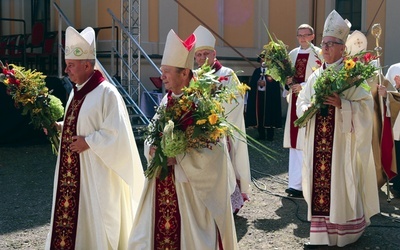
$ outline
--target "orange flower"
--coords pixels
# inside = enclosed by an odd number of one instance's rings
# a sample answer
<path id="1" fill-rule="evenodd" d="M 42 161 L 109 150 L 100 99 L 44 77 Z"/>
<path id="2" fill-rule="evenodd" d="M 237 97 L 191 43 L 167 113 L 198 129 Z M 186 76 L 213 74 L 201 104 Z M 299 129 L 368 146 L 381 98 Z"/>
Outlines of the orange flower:
<path id="1" fill-rule="evenodd" d="M 218 114 L 214 114 L 216 113 L 212 114 L 208 116 L 208 120 L 211 125 L 215 125 L 218 120 L 219 116 L 218 118 Z"/>

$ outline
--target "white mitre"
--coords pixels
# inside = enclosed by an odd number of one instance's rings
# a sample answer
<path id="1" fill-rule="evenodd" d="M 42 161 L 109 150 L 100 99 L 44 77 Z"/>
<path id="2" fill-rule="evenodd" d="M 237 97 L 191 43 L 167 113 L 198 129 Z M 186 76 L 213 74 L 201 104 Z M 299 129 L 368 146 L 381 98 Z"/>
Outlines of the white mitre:
<path id="1" fill-rule="evenodd" d="M 65 42 L 65 59 L 80 60 L 96 59 L 96 51 L 95 32 L 92 27 L 87 27 L 80 33 L 71 26 L 66 29 Z"/>
<path id="2" fill-rule="evenodd" d="M 367 39 L 365 35 L 361 32 L 357 30 L 356 30 L 350 35 L 349 35 L 346 41 L 347 52 L 348 52 L 350 56 L 352 56 L 362 51 L 366 51 L 367 47 Z"/>
<path id="3" fill-rule="evenodd" d="M 171 29 L 167 36 L 166 42 L 162 59 L 161 65 L 166 65 L 175 67 L 193 69 L 194 61 L 194 50 L 196 39 L 196 35 L 192 34 L 183 42 L 172 29 Z"/>
<path id="4" fill-rule="evenodd" d="M 396 86 L 396 83 L 394 79 L 396 76 L 400 76 L 400 63 L 398 63 L 391 65 L 388 69 L 385 77 L 386 77 L 390 83 L 394 86 Z"/>
<path id="5" fill-rule="evenodd" d="M 344 43 L 347 39 L 348 35 L 350 31 L 351 24 L 347 19 L 345 20 L 342 18 L 336 10 L 333 10 L 328 16 L 325 21 L 323 33 L 323 37 L 329 36 L 337 38 L 343 41 Z"/>
<path id="6" fill-rule="evenodd" d="M 196 41 L 195 52 L 199 51 L 200 50 L 214 50 L 215 46 L 216 39 L 215 38 L 211 32 L 203 26 L 201 25 L 199 25 L 194 32 L 194 33 L 196 37 Z"/>

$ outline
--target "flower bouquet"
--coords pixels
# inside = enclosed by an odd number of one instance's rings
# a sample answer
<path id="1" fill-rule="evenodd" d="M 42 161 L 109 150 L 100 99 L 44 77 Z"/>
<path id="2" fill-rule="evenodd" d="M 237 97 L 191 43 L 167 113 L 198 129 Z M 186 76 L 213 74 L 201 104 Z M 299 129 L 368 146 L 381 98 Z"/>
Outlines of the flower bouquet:
<path id="1" fill-rule="evenodd" d="M 231 103 L 237 101 L 237 94 L 243 96 L 249 88 L 246 84 L 237 81 L 237 84 L 224 85 L 220 82 L 228 76 L 218 77 L 213 74 L 214 70 L 205 63 L 197 72 L 197 77 L 191 80 L 189 86 L 184 88 L 182 96 L 177 99 L 168 94 L 167 105 L 162 105 L 157 109 L 155 117 L 151 122 L 147 129 L 146 136 L 146 142 L 155 148 L 155 152 L 149 163 L 148 167 L 145 172 L 145 176 L 151 178 L 158 175 L 162 180 L 168 173 L 167 158 L 186 153 L 191 149 L 207 148 L 212 149 L 212 145 L 217 145 L 223 137 L 228 136 L 233 139 L 238 139 L 242 140 L 250 138 L 247 135 L 235 126 L 227 121 L 227 116 L 224 109 L 223 104 L 227 102 Z M 240 138 L 233 138 L 234 132 L 238 132 Z M 261 147 L 256 147 L 260 149 L 265 149 Z M 236 77 L 235 73 L 232 77 Z"/>
<path id="2" fill-rule="evenodd" d="M 64 109 L 61 101 L 55 96 L 50 94 L 45 84 L 45 76 L 40 72 L 33 70 L 27 70 L 22 67 L 13 64 L 5 66 L 0 62 L 1 71 L 0 74 L 0 82 L 3 82 L 6 86 L 7 94 L 11 96 L 14 101 L 15 108 L 22 108 L 22 115 L 30 114 L 31 122 L 36 129 L 47 129 L 47 136 L 52 146 L 53 153 L 57 154 L 59 143 L 59 133 L 57 129 L 54 125 L 56 121 L 63 117 Z"/>
<path id="3" fill-rule="evenodd" d="M 294 76 L 295 72 L 295 68 L 293 67 L 287 50 L 287 46 L 280 40 L 275 37 L 276 40 L 273 39 L 267 28 L 267 30 L 270 39 L 269 43 L 263 46 L 263 50 L 260 55 L 264 55 L 265 66 L 267 67 L 266 74 L 271 76 L 275 80 L 281 83 L 283 87 L 285 86 L 287 77 Z"/>
<path id="4" fill-rule="evenodd" d="M 334 93 L 340 94 L 346 90 L 351 88 L 360 86 L 369 91 L 370 87 L 365 81 L 370 78 L 373 77 L 377 68 L 370 63 L 374 58 L 370 52 L 361 52 L 353 56 L 344 58 L 344 66 L 338 71 L 331 67 L 325 69 L 317 79 L 313 86 L 315 93 L 313 97 L 311 106 L 305 111 L 303 115 L 294 122 L 294 125 L 298 127 L 305 127 L 307 123 L 318 111 L 327 107 L 324 103 L 326 97 L 331 95 Z"/>

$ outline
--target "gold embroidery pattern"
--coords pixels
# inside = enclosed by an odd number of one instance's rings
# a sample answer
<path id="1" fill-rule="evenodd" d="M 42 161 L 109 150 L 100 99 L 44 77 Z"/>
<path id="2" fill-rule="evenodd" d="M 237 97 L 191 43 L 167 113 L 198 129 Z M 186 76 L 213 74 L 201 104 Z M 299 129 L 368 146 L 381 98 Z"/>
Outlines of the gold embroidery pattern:
<path id="1" fill-rule="evenodd" d="M 333 106 L 329 106 L 328 112 L 328 116 L 323 116 L 317 113 L 316 118 L 316 123 L 314 143 L 314 155 L 313 178 L 312 214 L 315 215 L 329 216 L 330 200 L 331 176 L 332 151 L 333 145 L 335 108 Z"/>
<path id="2" fill-rule="evenodd" d="M 154 249 L 164 250 L 166 249 L 171 250 L 180 249 L 180 217 L 178 203 L 173 175 L 173 171 L 169 171 L 168 175 L 163 181 L 157 178 L 156 183 L 156 195 L 155 214 L 155 218 Z"/>
<path id="3" fill-rule="evenodd" d="M 299 54 L 295 63 L 296 72 L 294 77 L 299 81 L 303 81 L 305 80 L 305 76 L 308 59 L 308 54 L 303 54 Z M 306 55 L 306 57 L 304 56 Z"/>
<path id="4" fill-rule="evenodd" d="M 80 179 L 80 169 L 79 154 L 71 151 L 69 146 L 72 142 L 72 136 L 76 134 L 76 119 L 84 99 L 80 100 L 73 100 L 67 112 L 62 135 L 62 140 L 60 152 L 60 161 L 58 181 L 54 212 L 52 238 L 52 249 L 74 249 L 77 226 L 79 203 Z"/>

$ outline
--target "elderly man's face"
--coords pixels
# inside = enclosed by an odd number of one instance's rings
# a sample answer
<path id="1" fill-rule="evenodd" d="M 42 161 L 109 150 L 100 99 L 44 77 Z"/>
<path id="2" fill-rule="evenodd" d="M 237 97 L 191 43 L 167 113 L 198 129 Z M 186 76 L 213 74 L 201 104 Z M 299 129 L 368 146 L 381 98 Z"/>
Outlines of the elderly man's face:
<path id="1" fill-rule="evenodd" d="M 338 39 L 334 37 L 328 36 L 324 37 L 323 37 L 322 41 L 321 46 L 323 57 L 326 63 L 330 64 L 335 62 L 339 60 L 343 55 L 344 49 L 345 49 L 345 45 Z"/>
<path id="2" fill-rule="evenodd" d="M 88 78 L 90 76 L 92 72 L 88 72 L 91 70 L 90 64 L 88 61 L 84 60 L 76 60 L 66 59 L 65 62 L 66 64 L 65 73 L 67 73 L 71 81 L 79 85 L 84 83 Z"/>
<path id="3" fill-rule="evenodd" d="M 182 88 L 186 85 L 188 71 L 190 70 L 186 69 L 180 69 L 176 67 L 166 65 L 162 65 L 160 69 L 162 73 L 161 78 L 165 87 L 165 89 L 170 90 L 175 94 L 179 94 L 182 92 Z"/>
<path id="4" fill-rule="evenodd" d="M 214 62 L 216 55 L 216 54 L 215 50 L 209 50 L 205 49 L 203 50 L 199 50 L 195 52 L 195 60 L 198 66 L 199 67 L 200 67 L 205 63 L 206 59 L 207 57 L 208 59 L 208 65 L 210 65 L 211 66 Z"/>
<path id="5" fill-rule="evenodd" d="M 394 78 L 395 83 L 395 87 L 396 89 L 400 89 L 400 75 L 396 75 Z"/>

